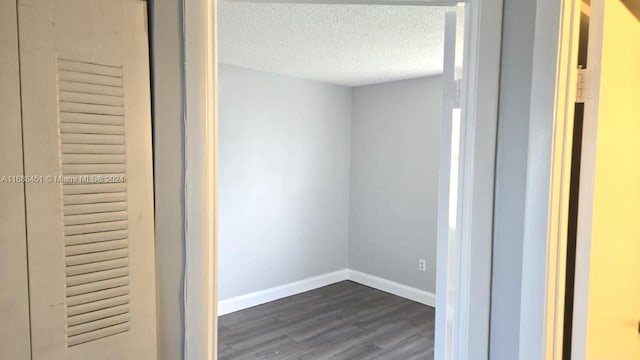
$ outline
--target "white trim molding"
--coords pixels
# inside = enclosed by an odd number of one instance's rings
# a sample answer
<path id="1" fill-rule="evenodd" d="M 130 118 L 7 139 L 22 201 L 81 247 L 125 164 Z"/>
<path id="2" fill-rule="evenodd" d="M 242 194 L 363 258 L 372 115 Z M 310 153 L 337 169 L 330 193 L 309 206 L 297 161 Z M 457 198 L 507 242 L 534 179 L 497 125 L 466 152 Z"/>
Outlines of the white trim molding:
<path id="1" fill-rule="evenodd" d="M 184 67 L 185 87 L 184 91 L 185 101 L 184 125 L 185 129 L 185 280 L 184 286 L 185 310 L 184 358 L 191 360 L 212 360 L 217 358 L 217 321 L 216 310 L 217 300 L 217 198 L 216 194 L 217 180 L 217 113 L 216 0 L 184 1 L 183 41 L 185 61 Z"/>
<path id="2" fill-rule="evenodd" d="M 319 288 L 336 283 L 347 280 L 347 269 L 320 275 L 290 283 L 258 291 L 219 301 L 218 304 L 218 316 L 220 316 L 263 304 Z"/>
<path id="3" fill-rule="evenodd" d="M 350 269 L 344 269 L 333 272 L 258 291 L 219 301 L 218 304 L 218 316 L 224 315 L 295 295 L 340 282 L 348 280 L 382 291 L 426 305 L 435 307 L 436 297 L 434 293 L 425 291 L 369 274 Z"/>
<path id="4" fill-rule="evenodd" d="M 458 234 L 455 238 L 455 253 L 448 252 L 447 237 L 439 235 L 437 277 L 436 285 L 437 301 L 434 356 L 436 360 L 451 360 L 455 359 L 486 360 L 489 355 L 492 253 L 493 247 L 493 227 L 495 158 L 496 148 L 502 26 L 502 0 L 469 0 L 465 6 L 465 26 L 464 55 L 461 88 L 462 112 L 460 130 L 460 167 L 458 191 L 457 228 Z M 447 222 L 439 220 L 438 232 L 449 231 Z M 438 196 L 448 198 L 449 194 L 442 192 L 443 186 Z M 439 216 L 448 218 L 448 214 L 439 212 Z"/>
<path id="5" fill-rule="evenodd" d="M 401 297 L 426 305 L 433 307 L 436 307 L 436 294 L 422 290 L 369 274 L 350 269 L 349 269 L 347 274 L 348 280 L 364 285 Z"/>

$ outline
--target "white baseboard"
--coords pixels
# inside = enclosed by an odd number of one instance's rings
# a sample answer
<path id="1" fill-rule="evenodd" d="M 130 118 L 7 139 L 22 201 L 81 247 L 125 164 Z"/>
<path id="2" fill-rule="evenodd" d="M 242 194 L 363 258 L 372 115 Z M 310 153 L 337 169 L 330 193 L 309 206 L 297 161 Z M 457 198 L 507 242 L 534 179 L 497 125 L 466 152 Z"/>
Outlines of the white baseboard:
<path id="1" fill-rule="evenodd" d="M 347 280 L 347 269 L 337 271 L 317 276 L 259 291 L 239 296 L 224 300 L 218 302 L 218 316 L 227 314 L 252 307 L 283 298 L 291 296 L 339 282 Z"/>
<path id="2" fill-rule="evenodd" d="M 427 305 L 435 308 L 436 301 L 436 297 L 434 293 L 429 292 L 411 287 L 369 274 L 350 269 L 348 269 L 348 279 L 355 282 L 401 297 Z"/>
<path id="3" fill-rule="evenodd" d="M 312 290 L 339 282 L 349 280 L 398 296 L 430 306 L 435 307 L 435 294 L 398 283 L 369 274 L 350 269 L 345 269 L 313 277 L 267 289 L 243 295 L 224 300 L 218 302 L 218 316 L 220 316 L 266 303 Z"/>

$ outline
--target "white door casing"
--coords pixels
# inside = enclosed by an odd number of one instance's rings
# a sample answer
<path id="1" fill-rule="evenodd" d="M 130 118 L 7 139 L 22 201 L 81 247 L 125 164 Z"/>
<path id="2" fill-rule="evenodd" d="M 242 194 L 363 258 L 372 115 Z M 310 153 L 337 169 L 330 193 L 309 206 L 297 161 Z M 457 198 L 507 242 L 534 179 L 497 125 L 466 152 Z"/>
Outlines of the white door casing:
<path id="1" fill-rule="evenodd" d="M 452 158 L 459 156 L 460 136 L 461 130 L 459 126 L 454 125 L 454 109 L 461 110 L 460 84 L 461 63 L 457 63 L 461 58 L 462 44 L 464 40 L 463 34 L 457 34 L 458 22 L 458 13 L 449 11 L 445 15 L 445 32 L 443 82 L 443 97 L 440 142 L 440 151 L 438 205 L 438 219 L 437 256 L 439 260 L 437 266 L 437 288 L 438 298 L 436 317 L 436 326 L 435 341 L 436 353 L 445 354 L 445 358 L 454 358 L 455 354 L 454 344 L 458 328 L 452 311 L 459 295 L 456 291 L 459 273 L 459 233 L 458 229 L 459 221 L 456 211 L 459 207 L 457 196 L 460 184 L 457 174 L 460 174 L 459 161 L 452 162 Z M 460 7 L 461 13 L 465 9 Z"/>
<path id="2" fill-rule="evenodd" d="M 148 51 L 145 2 L 134 0 L 19 0 L 18 6 L 25 174 L 32 181 L 26 184 L 26 210 L 33 359 L 156 359 L 155 289 L 152 166 Z"/>

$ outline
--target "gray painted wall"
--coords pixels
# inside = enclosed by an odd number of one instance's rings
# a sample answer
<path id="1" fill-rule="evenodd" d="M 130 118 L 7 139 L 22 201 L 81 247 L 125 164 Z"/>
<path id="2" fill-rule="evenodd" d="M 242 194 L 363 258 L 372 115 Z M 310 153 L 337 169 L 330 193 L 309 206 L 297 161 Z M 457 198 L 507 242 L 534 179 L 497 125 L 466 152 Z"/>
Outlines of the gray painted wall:
<path id="1" fill-rule="evenodd" d="M 424 78 L 358 87 L 353 89 L 352 150 L 349 261 L 350 268 L 430 292 L 435 292 L 439 144 L 442 100 L 442 81 L 440 77 Z M 418 262 L 420 258 L 427 260 L 427 272 L 418 272 Z"/>
<path id="2" fill-rule="evenodd" d="M 184 85 L 182 69 L 183 61 L 180 29 L 182 28 L 182 0 L 169 0 L 157 1 L 149 0 L 151 54 L 153 82 L 152 93 L 154 163 L 157 293 L 158 354 L 160 360 L 174 360 L 183 358 L 184 323 L 183 279 L 184 271 L 184 147 L 183 102 L 182 90 Z"/>
<path id="3" fill-rule="evenodd" d="M 510 360 L 519 358 L 521 296 L 526 183 L 531 92 L 536 1 L 505 0 L 503 26 L 499 118 L 496 173 L 492 286 L 490 360 Z"/>
<path id="4" fill-rule="evenodd" d="M 279 75 L 222 65 L 219 69 L 219 299 L 222 300 L 346 268 L 347 263 L 351 105 L 351 88 L 297 79 Z"/>

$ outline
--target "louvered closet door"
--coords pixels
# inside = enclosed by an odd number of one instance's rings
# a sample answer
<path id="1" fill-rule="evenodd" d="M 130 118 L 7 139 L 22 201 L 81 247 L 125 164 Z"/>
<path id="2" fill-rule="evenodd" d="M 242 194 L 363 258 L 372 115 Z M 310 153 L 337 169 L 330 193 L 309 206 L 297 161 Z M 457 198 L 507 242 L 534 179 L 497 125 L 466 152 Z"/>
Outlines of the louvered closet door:
<path id="1" fill-rule="evenodd" d="M 26 185 L 27 228 L 33 360 L 77 359 L 82 360 L 156 359 L 155 284 L 149 78 L 146 18 L 146 2 L 135 0 L 18 0 L 25 173 L 34 181 Z"/>

